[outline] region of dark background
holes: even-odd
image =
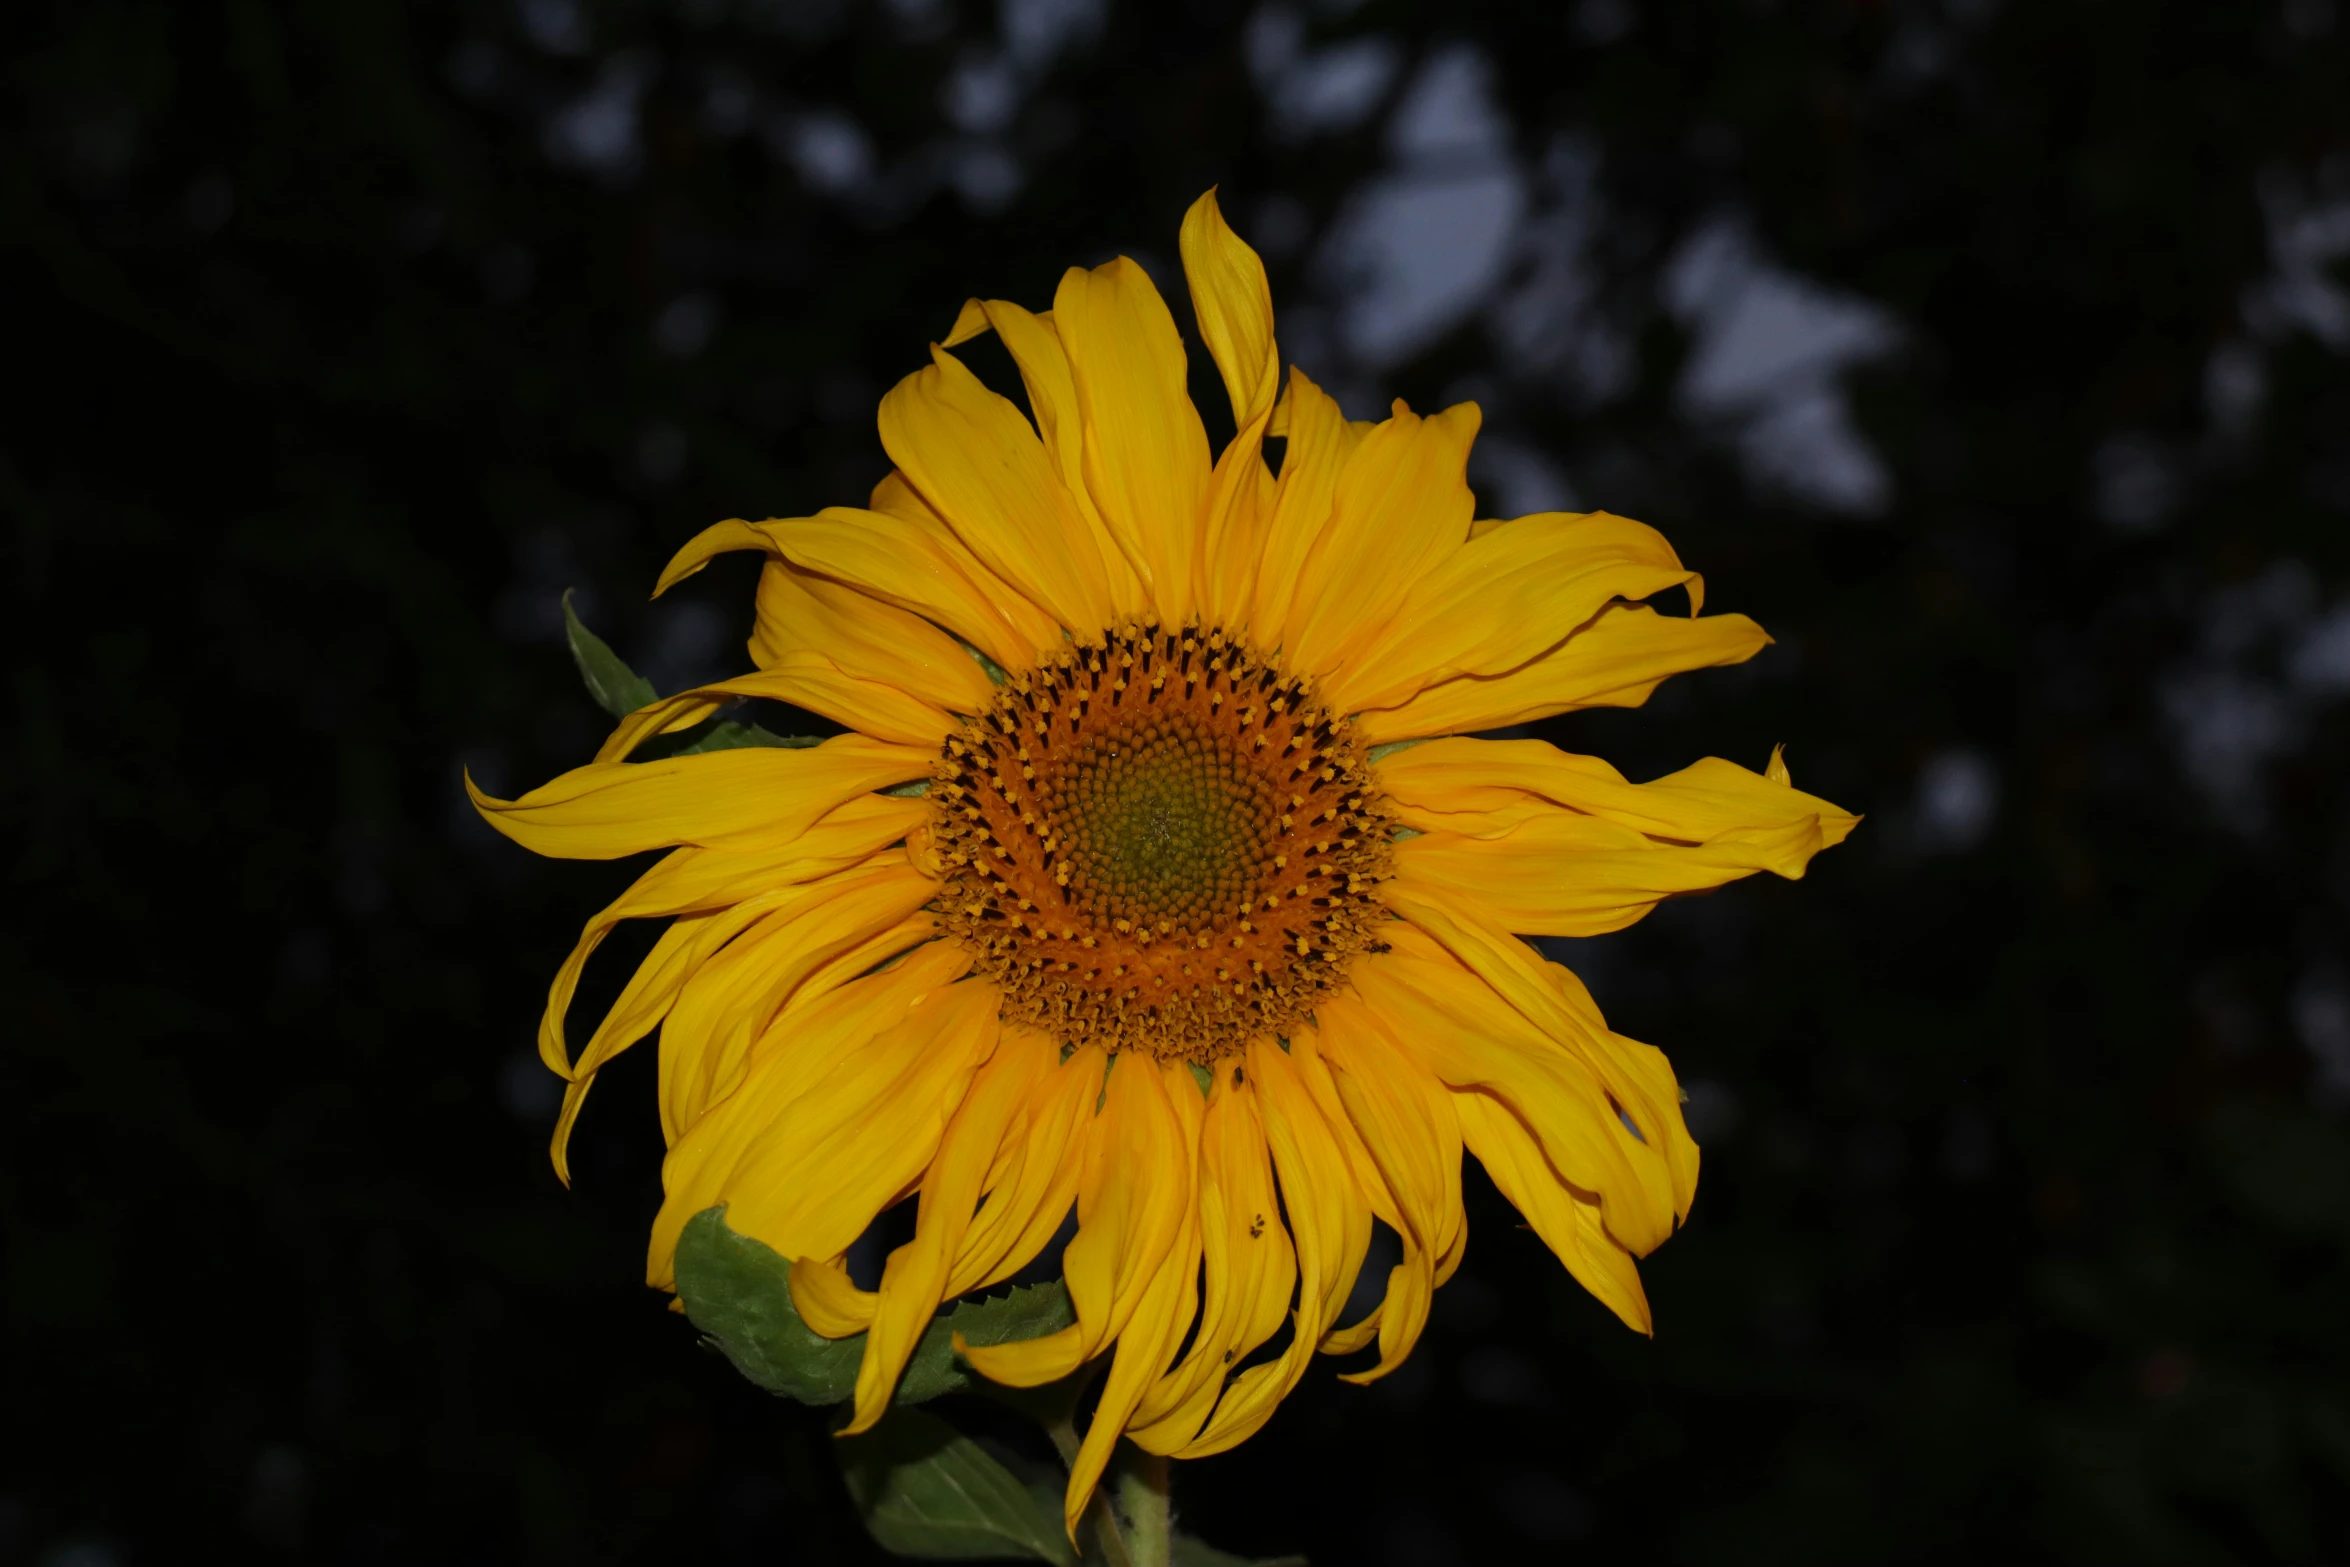
[[[1870,817],[1801,884],[1744,884],[1570,953],[1620,1028],[1673,1054],[1708,1161],[1694,1222],[1645,1268],[1660,1332],[1640,1341],[1579,1292],[1472,1174],[1472,1248],[1409,1369],[1368,1392],[1317,1373],[1256,1441],[1179,1475],[1188,1523],[1227,1547],[1345,1564],[2350,1561],[2350,731],[2350,23],[2332,1],[1262,4],[1225,0],[520,0],[520,4],[75,0],[12,13],[0,145],[8,940],[0,949],[1,1561],[80,1567],[179,1561],[863,1562],[875,1558],[838,1488],[819,1415],[754,1394],[638,1281],[659,1156],[648,1047],[607,1074],[557,1187],[532,1022],[559,954],[632,867],[536,863],[470,818],[459,766],[511,792],[585,759],[602,730],[558,640],[561,590],[663,687],[742,667],[752,568],[739,557],[648,606],[658,565],[704,523],[858,502],[884,469],[872,407],[973,292],[1044,304],[1062,267],[1130,250],[1172,285],[1177,220],[1211,182],[1271,266],[1285,350],[1362,416],[1478,398],[1484,507],[1601,506],[1649,520],[1779,642],[1748,668],[1685,677],[1646,708],[1544,726],[1644,778],[1714,752],[1756,767],[1785,740],[1798,782]]]

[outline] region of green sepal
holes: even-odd
[[[676,756],[694,755],[733,749],[763,747],[793,749],[814,748],[824,743],[821,737],[805,736],[780,736],[756,724],[721,721],[693,742],[669,754]]]
[[[676,1253],[676,1283],[690,1321],[753,1383],[773,1393],[815,1406],[841,1403],[852,1396],[865,1344],[864,1334],[834,1340],[817,1333],[799,1316],[789,1290],[790,1262],[756,1239],[739,1235],[726,1225],[722,1206],[695,1215],[682,1230]],[[954,1354],[952,1339],[959,1331],[970,1344],[989,1346],[1041,1337],[1068,1327],[1076,1318],[1064,1283],[1058,1281],[1017,1288],[1000,1297],[962,1303],[936,1317],[909,1359],[894,1397],[901,1404],[917,1403],[971,1387],[974,1378]]]
[[[902,798],[917,798],[926,796],[932,781],[926,778],[888,787],[879,791],[883,795]]]
[[[1009,678],[1008,673],[985,653],[967,641],[960,644],[980,665],[993,685],[1002,686],[1008,683]]]
[[[898,1408],[864,1434],[839,1440],[837,1451],[849,1492],[874,1540],[889,1552],[916,1559],[957,1560],[1018,1558],[1078,1567],[1052,1496],[1034,1491],[984,1447],[928,1412]]]
[[[603,640],[587,629],[572,607],[573,590],[567,589],[561,599],[569,648],[592,699],[612,717],[622,718],[655,700],[656,693],[651,683],[635,673]]]
[[[623,718],[657,699],[653,684],[636,674],[603,640],[585,627],[572,606],[573,590],[565,590],[562,601],[568,644],[591,697],[612,717]],[[778,735],[756,724],[720,721],[701,733],[696,739],[668,753],[672,756],[687,756],[734,749],[763,747],[793,749],[813,748],[823,743],[822,737]]]
[[[1432,737],[1421,737],[1377,744],[1369,748],[1366,755],[1369,762],[1376,764],[1387,757],[1428,742]]]

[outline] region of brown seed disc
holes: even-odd
[[[1219,630],[1141,625],[1117,631],[1010,680],[989,712],[964,720],[948,738],[929,798],[944,883],[938,909],[948,934],[968,944],[1005,994],[1004,1017],[1041,1026],[1069,1045],[1090,1043],[1207,1063],[1304,1018],[1387,917],[1371,890],[1390,873],[1390,818],[1376,794],[1363,747],[1345,718],[1323,711],[1305,686]]]

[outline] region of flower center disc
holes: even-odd
[[[1005,1018],[1041,1026],[1068,1044],[1095,1043],[1206,1063],[1304,1018],[1385,916],[1371,890],[1389,871],[1388,821],[1374,794],[1364,750],[1345,719],[1320,710],[1305,687],[1218,630],[1140,627],[1113,633],[1010,680],[993,708],[950,733],[930,797],[945,886],[938,906],[948,933],[967,943],[1005,994]]]

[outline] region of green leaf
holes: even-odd
[[[758,725],[722,720],[692,743],[681,747],[670,754],[680,756],[701,754],[733,749],[763,747],[794,749],[814,748],[824,743],[820,737],[778,735]]]
[[[817,1333],[800,1318],[788,1289],[789,1262],[759,1241],[736,1234],[724,1222],[722,1206],[695,1215],[683,1229],[676,1252],[676,1281],[689,1319],[754,1385],[809,1405],[833,1405],[851,1396],[864,1346],[863,1335],[834,1341]]]
[[[898,1408],[867,1433],[839,1440],[837,1450],[849,1491],[876,1543],[895,1554],[929,1560],[1026,1559],[1076,1567],[1077,1557],[1067,1539],[1059,1512],[977,1443],[928,1412]]]
[[[1177,1534],[1172,1541],[1171,1567],[1310,1567],[1306,1557],[1293,1555],[1270,1559],[1247,1559],[1217,1549],[1193,1537]]]
[[[958,1331],[970,1345],[989,1346],[1038,1338],[1065,1329],[1076,1321],[1073,1306],[1064,1283],[1056,1280],[1040,1285],[1017,1287],[1004,1296],[963,1303],[933,1322],[908,1363],[895,1396],[900,1404],[916,1403],[971,1386],[973,1378],[953,1352],[952,1337]]]
[[[623,717],[655,700],[656,692],[650,683],[635,673],[604,641],[586,628],[572,606],[573,590],[565,590],[562,601],[568,643],[578,669],[593,699],[612,717]]]
[[[801,1319],[788,1289],[790,1262],[756,1239],[739,1235],[724,1223],[724,1207],[713,1207],[689,1219],[679,1240],[675,1261],[678,1291],[690,1320],[754,1385],[810,1405],[836,1404],[852,1397],[866,1336],[831,1339],[818,1334]],[[963,1303],[935,1318],[909,1360],[894,1398],[901,1404],[917,1403],[972,1386],[972,1375],[953,1354],[952,1336],[960,1331],[969,1343],[988,1346],[1041,1337],[1068,1327],[1076,1318],[1064,1283],[1057,1281],[1013,1289],[1003,1296]]]

